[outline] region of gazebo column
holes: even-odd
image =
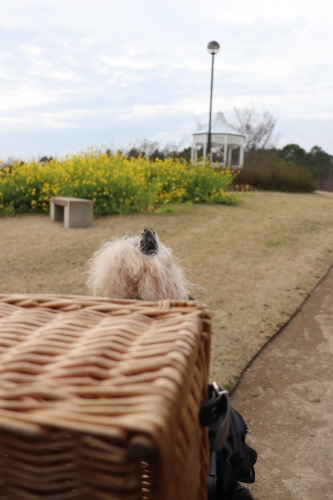
[[[239,165],[241,169],[243,167],[244,159],[244,146],[242,145],[240,146],[239,157]]]
[[[223,165],[225,169],[227,165],[227,157],[228,147],[227,149],[228,140],[227,135],[225,135],[224,140],[224,144],[223,161]]]
[[[232,160],[232,152],[234,148],[235,147],[230,147],[228,151],[228,166],[232,167],[231,166]]]

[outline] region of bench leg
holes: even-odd
[[[69,228],[82,227],[89,227],[93,225],[93,203],[80,202],[76,201],[74,202],[69,202],[68,206],[65,207],[64,214],[64,227],[68,229]]]
[[[62,206],[56,205],[55,203],[51,202],[51,212],[50,210],[51,219],[55,221],[63,221],[64,219],[64,207]]]

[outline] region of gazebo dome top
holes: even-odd
[[[211,129],[211,134],[225,134],[244,137],[244,135],[240,132],[230,126],[226,121],[224,116],[222,112],[218,112],[214,121],[212,124]],[[202,130],[198,132],[193,134],[194,135],[208,134],[208,127],[207,127]]]

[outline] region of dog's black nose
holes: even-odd
[[[156,237],[155,232],[151,229],[144,229],[143,233],[142,234],[142,238],[140,244],[140,249],[144,254],[149,255],[153,255],[157,253],[158,251],[158,246]]]

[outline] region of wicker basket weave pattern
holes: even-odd
[[[133,500],[205,499],[209,457],[207,431],[199,426],[198,413],[201,402],[207,398],[208,370],[210,346],[210,318],[203,305],[184,302],[163,301],[158,303],[122,301],[77,296],[27,295],[0,295],[0,500],[70,499]]]

